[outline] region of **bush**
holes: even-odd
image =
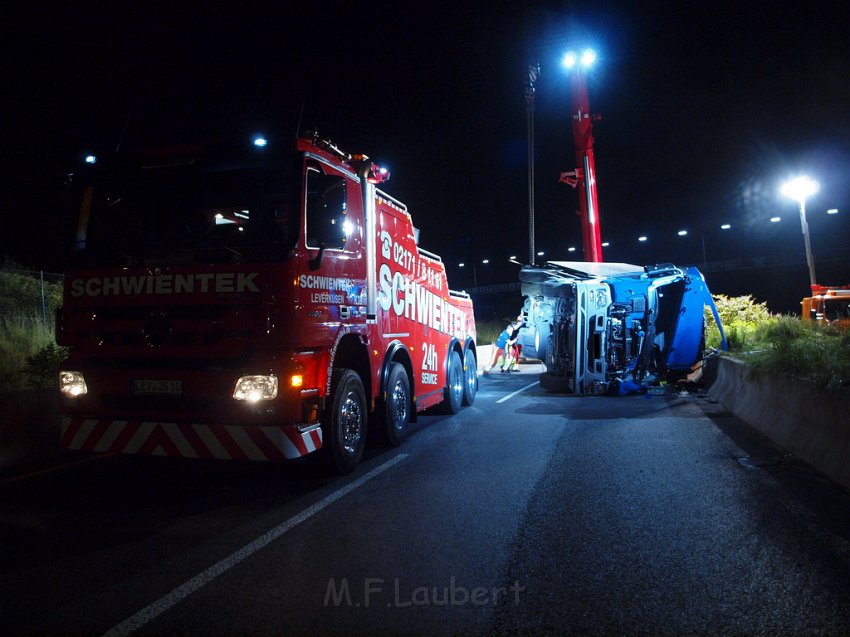
[[[47,388],[56,386],[61,363],[67,358],[68,353],[66,349],[58,346],[54,343],[50,342],[35,354],[28,357],[25,370],[25,374],[29,385],[35,388]]]
[[[0,322],[0,391],[15,391],[27,387],[26,370],[29,358],[35,355],[41,350],[54,342],[52,323],[46,324],[42,322],[40,318],[2,318]]]
[[[494,344],[499,334],[503,331],[510,321],[509,318],[505,320],[496,320],[480,322],[476,322],[476,327],[477,333],[476,344],[479,346]]]
[[[730,351],[747,351],[755,347],[756,333],[760,326],[770,319],[771,315],[766,304],[757,302],[750,296],[730,297],[723,295],[713,295],[715,304],[724,329],[728,347]],[[720,333],[710,309],[706,306],[705,310],[706,322],[706,345],[710,347],[719,348],[721,343]]]
[[[15,391],[34,386],[56,386],[56,375],[48,371],[54,364],[58,373],[58,360],[50,362],[61,355],[64,359],[64,350],[56,346],[54,339],[54,312],[61,302],[61,285],[44,281],[43,287],[40,278],[16,272],[0,271],[0,391]],[[7,260],[3,267],[11,265]]]

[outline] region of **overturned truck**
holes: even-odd
[[[622,263],[558,262],[537,266],[524,266],[519,274],[524,298],[522,313],[524,324],[519,337],[524,356],[541,359],[547,369],[540,377],[541,385],[548,391],[581,395],[626,394],[666,382],[672,383],[693,377],[705,355],[705,306],[709,307],[720,330],[723,350],[726,346],[720,318],[702,274],[694,267],[683,268],[668,264],[641,266]]]

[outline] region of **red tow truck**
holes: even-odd
[[[441,403],[450,414],[473,402],[478,386],[473,308],[469,295],[449,289],[442,259],[418,246],[418,234],[406,205],[377,188],[390,176],[365,156],[347,153],[313,133],[282,149],[267,141],[174,148],[100,158],[75,175],[81,206],[71,269],[66,272],[63,306],[57,316],[57,341],[71,351],[60,372],[63,449],[221,459],[292,460],[322,449],[338,472],[350,472],[361,461],[368,427],[391,445],[402,443],[418,413]]]

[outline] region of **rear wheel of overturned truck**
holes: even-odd
[[[368,415],[365,391],[361,380],[357,373],[348,369],[340,369],[333,372],[331,391],[331,401],[325,412],[323,420],[323,436],[328,460],[336,471],[343,474],[352,472],[361,459],[365,447]]]
[[[574,393],[575,389],[574,381],[572,377],[562,376],[555,375],[548,371],[541,374],[539,378],[540,386],[549,392],[556,393]]]
[[[383,422],[383,433],[387,443],[393,446],[399,446],[409,434],[412,407],[410,383],[406,370],[401,363],[394,362],[390,365],[385,399],[382,412]]]
[[[540,321],[535,324],[534,346],[536,351],[537,358],[548,368],[550,364],[548,360],[549,353],[552,351],[552,342],[551,327],[549,323]]]

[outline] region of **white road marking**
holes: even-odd
[[[534,382],[496,401],[496,405],[504,402],[521,393],[526,390],[539,384],[539,380]]]
[[[280,524],[189,580],[150,605],[105,632],[104,637],[112,637],[130,634],[144,626],[213,580],[311,517],[349,493],[408,457],[408,454],[400,454],[327,496],[298,514]]]

